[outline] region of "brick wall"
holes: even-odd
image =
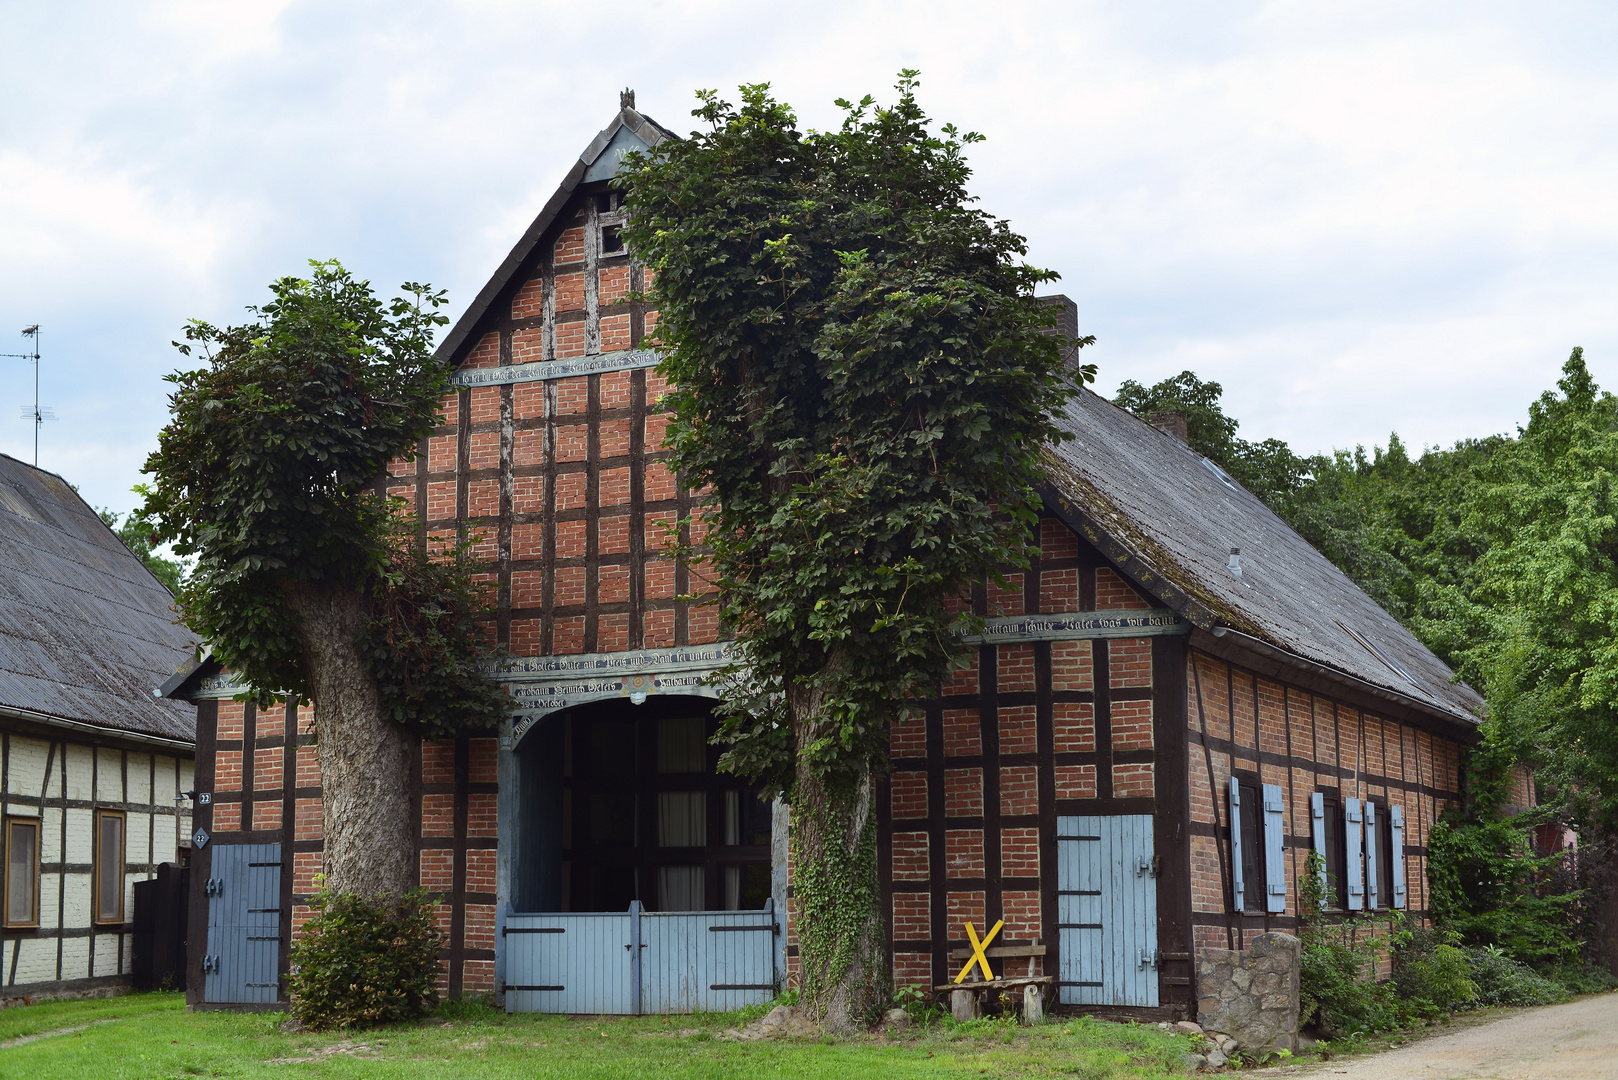
[[[1427,917],[1426,842],[1431,825],[1458,794],[1460,743],[1250,672],[1214,657],[1193,653],[1187,667],[1188,722],[1191,744],[1186,768],[1191,802],[1192,883],[1194,936],[1197,947],[1237,948],[1269,929],[1295,931],[1299,880],[1312,847],[1311,794],[1322,789],[1336,793],[1341,798],[1371,799],[1382,813],[1388,805],[1402,805],[1405,816],[1407,913],[1418,921]],[[1287,898],[1285,913],[1232,913],[1228,781],[1233,769],[1283,789]]]
[[[1051,952],[1031,965],[1035,973],[1053,972],[1057,942],[1054,867],[1056,815],[1155,812],[1157,673],[1152,639],[1100,639],[981,647],[968,654],[924,707],[925,719],[895,728],[889,741],[894,763],[881,811],[894,979],[899,986],[945,982],[961,967],[947,952],[968,943],[963,923],[970,919],[980,934],[1000,919],[1006,923],[996,944],[1044,944]],[[1150,607],[1091,546],[1050,516],[1040,521],[1040,553],[1027,572],[1009,575],[1006,589],[983,587],[960,603],[986,615]],[[1028,960],[1016,960],[1017,974],[1028,972]]]

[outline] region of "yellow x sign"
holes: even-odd
[[[991,982],[995,977],[989,965],[985,950],[1003,927],[1003,920],[998,920],[983,940],[979,941],[973,924],[968,921],[964,925],[974,953],[955,979],[954,983],[962,983],[975,965],[980,965],[984,978]]]

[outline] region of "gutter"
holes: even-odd
[[[1433,703],[1390,690],[1347,672],[1309,659],[1227,626],[1220,625],[1206,631],[1193,629],[1193,645],[1201,644],[1206,651],[1217,653],[1225,650],[1210,647],[1209,637],[1229,647],[1233,646],[1295,668],[1302,668],[1320,676],[1349,685],[1359,692],[1377,699],[1408,708],[1414,707],[1432,716],[1436,711],[1446,722],[1463,726],[1466,733],[1462,740],[1471,743],[1481,740],[1477,727],[1480,719],[1442,709],[1435,710]]]
[[[0,705],[0,715],[28,721],[51,727],[104,739],[115,739],[180,751],[188,755],[195,756],[196,742],[127,731],[63,718],[22,708]]]

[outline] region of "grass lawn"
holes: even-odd
[[[762,1009],[737,1014],[626,1018],[515,1016],[464,1004],[450,1007],[446,1016],[413,1024],[346,1035],[284,1034],[277,1029],[285,1014],[186,1013],[180,994],[140,994],[111,999],[47,1003],[0,1012],[0,1077],[4,1080],[63,1080],[300,1077],[432,1080],[455,1078],[546,1080],[656,1076],[670,1080],[762,1080],[775,1077],[850,1080],[867,1077],[1078,1077],[1087,1080],[1132,1080],[1182,1075],[1188,1039],[1147,1027],[1075,1019],[1030,1029],[990,1020],[911,1031],[893,1039],[736,1041],[718,1036],[759,1016]]]

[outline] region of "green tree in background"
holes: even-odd
[[[156,530],[153,522],[136,510],[123,515],[107,508],[97,508],[98,516],[117,536],[174,595],[179,593],[186,573],[189,568],[186,561],[164,557],[155,551],[152,538]]]
[[[837,1030],[870,1018],[888,1002],[884,920],[877,880],[875,778],[886,765],[888,724],[906,722],[905,699],[932,693],[960,648],[950,602],[973,582],[1026,562],[1040,448],[1062,437],[1050,417],[1094,370],[1067,371],[1034,288],[1054,276],[1024,264],[1024,239],[970,203],[963,147],[979,138],[945,125],[936,136],[915,98],[915,72],[905,72],[893,107],[846,103],[840,130],[802,134],[791,111],[761,85],[743,87],[740,108],[704,91],[696,112],[709,129],[626,161],[630,244],[655,270],[663,371],[674,385],[669,445],[684,481],[711,494],[697,525],[710,546],[720,609],[748,659],[754,692],[728,693],[726,766],[785,794],[792,804],[804,1005]]]

